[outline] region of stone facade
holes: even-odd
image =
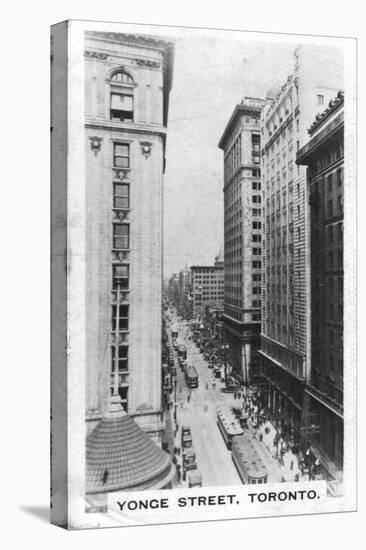
[[[295,49],[293,71],[274,98],[262,111],[263,140],[262,145],[263,238],[262,249],[262,330],[260,352],[262,359],[262,372],[268,384],[266,402],[275,403],[273,414],[287,419],[289,429],[295,439],[301,438],[303,424],[307,422],[303,417],[303,400],[305,384],[310,378],[310,277],[309,206],[306,199],[306,168],[296,164],[296,153],[308,139],[307,130],[317,114],[323,110],[325,105],[337,92],[343,83],[343,61],[341,55],[333,48],[310,46],[302,46]]]
[[[109,408],[115,364],[114,357],[118,353],[119,391],[125,409],[155,440],[160,440],[162,428],[161,366],[162,243],[162,199],[168,101],[171,79],[173,47],[171,43],[149,37],[111,33],[87,32],[85,38],[85,105],[86,203],[87,222],[86,241],[86,362],[87,368],[86,415],[89,431]],[[116,314],[117,284],[120,284],[120,335],[116,336]]]
[[[218,261],[215,266],[191,266],[191,277],[193,317],[203,319],[205,316],[206,306],[209,306],[219,308],[222,306],[224,297],[224,266]]]
[[[265,103],[262,99],[246,97],[235,109],[218,145],[224,151],[224,251],[225,273],[225,293],[223,323],[224,340],[229,346],[231,368],[247,384],[256,377],[258,369],[258,360],[257,351],[259,343],[261,296],[261,243],[262,237],[260,153],[260,114]]]
[[[317,418],[319,430],[310,440],[319,451],[330,474],[336,469],[343,467],[343,207],[344,185],[344,104],[343,92],[339,92],[336,98],[330,102],[328,107],[314,122],[309,131],[311,140],[298,151],[297,160],[299,164],[308,166],[308,184],[307,191],[310,214],[311,270],[310,274],[311,292],[311,373],[306,389],[306,406],[310,414]]]

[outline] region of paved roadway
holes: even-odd
[[[202,474],[202,486],[213,486],[236,485],[242,483],[231,457],[231,452],[227,448],[216,422],[216,410],[221,406],[229,407],[236,406],[242,406],[243,401],[235,400],[233,394],[221,392],[224,384],[213,376],[213,370],[208,368],[208,364],[193,342],[188,339],[189,330],[185,322],[177,320],[176,315],[172,315],[170,324],[167,329],[171,340],[171,325],[178,327],[179,336],[177,342],[186,344],[188,365],[195,365],[199,376],[199,388],[189,389],[186,385],[183,372],[179,366],[176,353],[175,360],[177,371],[177,387],[176,391],[178,431],[175,440],[175,446],[180,446],[181,425],[190,425],[192,435],[193,445],[195,449],[197,465]],[[263,442],[261,442],[254,436],[255,430],[250,429],[249,433],[256,448],[268,472],[268,483],[275,483],[281,481],[284,469],[272,455]],[[184,486],[188,484],[182,480],[180,484]],[[186,399],[189,394],[191,395],[190,402]],[[178,461],[181,465],[181,455]]]
[[[180,431],[182,425],[190,425],[193,443],[196,454],[197,467],[202,472],[202,486],[213,486],[236,485],[242,483],[231,457],[231,453],[227,448],[216,422],[216,410],[221,406],[231,407],[237,403],[232,394],[222,393],[223,382],[213,377],[212,369],[208,369],[207,362],[199,352],[198,349],[188,337],[187,329],[184,323],[177,321],[174,315],[172,322],[177,324],[179,333],[179,342],[185,344],[187,348],[187,363],[196,367],[199,377],[199,387],[190,389],[186,385],[183,372],[180,368],[176,356],[177,380],[176,396],[177,400],[177,421],[179,429],[176,438],[176,445],[180,447]],[[186,398],[191,394],[190,403]],[[187,485],[182,479],[182,486]]]

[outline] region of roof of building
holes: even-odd
[[[317,115],[313,123],[308,131],[310,135],[309,141],[303,145],[303,147],[296,153],[296,163],[303,165],[310,165],[314,159],[316,154],[332,140],[336,134],[343,132],[344,126],[344,95],[342,91],[339,91],[335,99],[330,101],[327,109]]]
[[[166,38],[162,36],[126,32],[127,33],[114,32],[92,31],[87,31],[86,36],[90,38],[98,39],[103,41],[116,42],[133,42],[137,45],[149,48],[160,49],[164,50],[168,48],[174,47],[174,41],[170,38]]]
[[[225,267],[222,265],[217,265],[211,266],[213,265],[208,266],[204,265],[205,266],[199,266],[195,265],[190,267],[191,270],[201,270],[205,269],[216,270],[221,270]]]
[[[121,405],[117,403],[119,396],[115,396],[111,409],[107,416],[101,419],[97,426],[88,436],[86,442],[86,493],[93,493],[109,492],[119,490],[127,490],[146,489],[155,486],[160,479],[164,479],[174,467],[171,462],[169,454],[163,451],[159,447],[138,425],[132,418],[123,411]]]
[[[314,121],[308,130],[308,134],[312,135],[323,125],[324,125],[327,120],[339,109],[343,106],[344,102],[344,93],[341,89],[335,98],[328,102],[328,106],[325,110],[317,115]]]
[[[163,121],[165,126],[167,126],[169,105],[169,93],[172,87],[173,77],[174,54],[175,42],[171,38],[161,37],[154,35],[131,33],[103,32],[98,31],[86,31],[86,37],[97,41],[115,43],[127,45],[133,45],[138,47],[162,52],[163,58],[163,68],[164,84],[163,88],[164,94],[164,112]]]
[[[259,116],[262,109],[265,104],[265,101],[259,98],[244,98],[241,103],[236,106],[228,122],[221,138],[218,145],[219,148],[223,149],[226,141],[238,119],[242,116],[249,114],[257,113]]]

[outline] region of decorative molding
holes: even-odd
[[[101,150],[101,143],[103,139],[102,137],[95,136],[91,136],[89,137],[91,149],[94,153],[96,157],[97,153]]]
[[[162,125],[151,125],[146,123],[118,122],[113,122],[105,120],[99,120],[88,118],[85,124],[85,128],[93,129],[95,131],[102,130],[106,130],[119,132],[123,132],[126,130],[133,132],[135,134],[148,134],[154,136],[160,136],[165,138],[167,132],[166,128]]]
[[[129,170],[127,169],[114,169],[115,175],[114,173],[114,178],[119,180],[121,181],[130,179],[128,178],[129,174]]]
[[[123,251],[119,252],[114,251],[112,254],[112,261],[114,262],[125,263],[129,263],[129,253],[128,251],[122,252]]]
[[[141,59],[137,59],[135,60],[137,64],[138,65],[144,67],[153,69],[157,69],[160,68],[161,64],[160,62],[148,60]]]
[[[146,159],[150,156],[152,148],[152,143],[150,142],[144,141],[140,143],[142,153]]]
[[[84,53],[85,57],[98,59],[102,60],[106,60],[108,57],[108,55],[104,53],[100,52],[93,51],[89,50],[85,50]]]

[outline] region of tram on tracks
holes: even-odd
[[[232,444],[232,459],[236,467],[243,484],[260,484],[267,483],[268,474],[267,470],[252,441],[248,434],[244,434],[234,438]]]
[[[195,367],[193,366],[188,366],[185,370],[185,379],[186,383],[189,388],[194,388],[198,387],[198,381],[199,379],[197,371]]]
[[[236,436],[240,436],[244,433],[242,428],[239,422],[231,410],[227,409],[218,409],[217,414],[217,423],[225,442],[228,449],[231,449],[233,440]]]

